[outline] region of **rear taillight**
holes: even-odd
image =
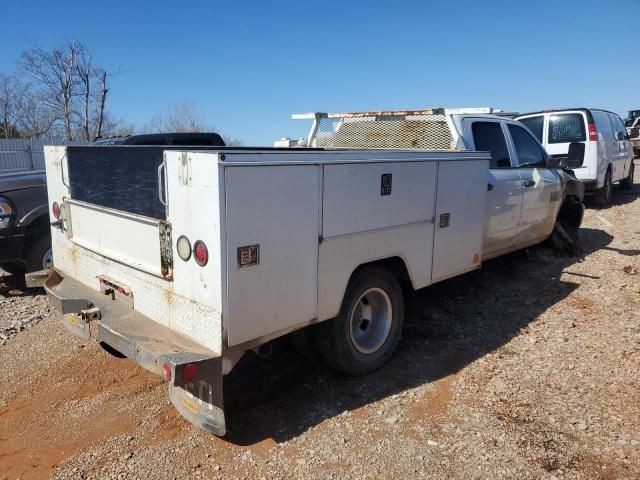
[[[589,123],[588,126],[589,137],[589,141],[598,141],[597,130],[595,123]]]
[[[52,207],[52,212],[55,219],[59,219],[60,215],[60,207],[58,203],[57,202],[53,202]]]
[[[170,383],[172,375],[171,368],[168,364],[165,363],[163,366],[164,375],[166,380]]]
[[[198,373],[198,368],[197,364],[193,363],[189,363],[185,365],[184,366],[182,372],[182,376],[184,380],[188,382],[193,380],[197,377]]]
[[[205,244],[201,240],[197,240],[194,245],[193,252],[196,263],[201,266],[205,266],[208,261],[208,250]]]

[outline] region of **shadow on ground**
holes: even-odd
[[[46,295],[43,288],[27,288],[25,285],[24,275],[13,275],[6,273],[2,270],[0,270],[0,297],[13,297],[36,296]]]
[[[281,442],[295,437],[326,419],[414,387],[432,382],[452,374],[508,342],[539,315],[575,290],[579,284],[559,280],[564,269],[581,261],[578,257],[557,256],[544,245],[529,250],[515,253],[486,263],[483,269],[424,289],[408,297],[403,339],[392,361],[379,371],[362,378],[346,378],[301,357],[285,338],[276,342],[273,355],[265,360],[248,353],[225,380],[225,402],[229,432],[226,440],[239,445],[250,445],[268,438]],[[599,229],[581,229],[580,234],[585,255],[609,245],[614,237]]]
[[[597,210],[606,210],[614,205],[623,205],[634,202],[640,195],[640,183],[638,183],[638,174],[640,171],[640,163],[636,159],[635,178],[635,182],[630,190],[622,190],[618,185],[614,185],[612,192],[612,204],[609,206],[598,206],[592,195],[585,195],[585,206],[590,209]]]

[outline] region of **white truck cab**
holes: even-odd
[[[549,168],[547,154],[542,146],[527,128],[517,121],[492,115],[473,115],[461,114],[452,116],[467,150],[488,151],[492,154],[489,171],[487,206],[487,222],[483,252],[484,258],[490,258],[540,242],[549,236],[553,229],[561,202],[562,180],[556,169]]]
[[[372,112],[294,114],[291,118],[313,120],[308,145],[314,147],[351,148],[407,148],[488,151],[492,154],[487,182],[486,222],[483,258],[488,259],[539,243],[552,233],[561,205],[565,199],[564,185],[571,180],[549,156],[540,142],[526,126],[512,118],[515,114],[492,108],[440,108],[419,110]],[[582,191],[575,193],[572,217],[573,230],[577,230],[582,220]]]
[[[552,157],[559,158],[566,156],[570,144],[576,142],[585,144],[585,154],[582,166],[574,170],[577,178],[584,182],[586,190],[595,195],[598,202],[603,205],[611,204],[612,184],[619,181],[622,189],[628,189],[632,185],[634,170],[632,145],[624,124],[619,116],[615,113],[599,109],[577,108],[573,109],[553,110],[525,114],[516,118],[530,129]]]

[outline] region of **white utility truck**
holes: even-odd
[[[222,381],[244,353],[278,337],[304,328],[320,354],[331,366],[354,376],[371,372],[387,362],[399,340],[403,321],[403,285],[415,290],[480,267],[487,224],[487,203],[492,193],[506,196],[493,208],[511,211],[517,230],[509,231],[506,217],[494,228],[498,237],[511,245],[521,232],[539,229],[539,240],[551,233],[547,219],[557,217],[567,183],[556,177],[557,188],[538,191],[547,200],[528,207],[506,198],[515,194],[497,184],[488,191],[491,157],[489,152],[318,148],[290,149],[215,148],[181,151],[151,146],[70,146],[45,149],[55,269],[44,285],[69,330],[86,340],[92,336],[150,370],[166,376],[171,401],[184,417],[199,427],[221,436],[226,433]],[[543,174],[533,176],[533,182],[552,182]],[[521,245],[530,244],[527,235]]]

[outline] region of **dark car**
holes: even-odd
[[[0,268],[12,274],[20,274],[37,271],[52,267],[51,241],[45,171],[35,171],[31,172],[0,175]],[[218,133],[197,133],[164,133],[122,136],[98,139],[92,144],[104,146],[115,146],[138,145],[179,147],[184,146],[223,147],[226,143]]]
[[[120,136],[96,139],[92,144],[105,146],[110,145],[137,145],[160,146],[195,146],[218,147],[224,147],[225,143],[221,136],[216,133],[193,132],[191,133],[160,133]]]
[[[47,201],[46,179],[44,170],[28,172],[0,175],[0,268],[10,273],[17,274],[41,270],[52,266],[51,242]]]

